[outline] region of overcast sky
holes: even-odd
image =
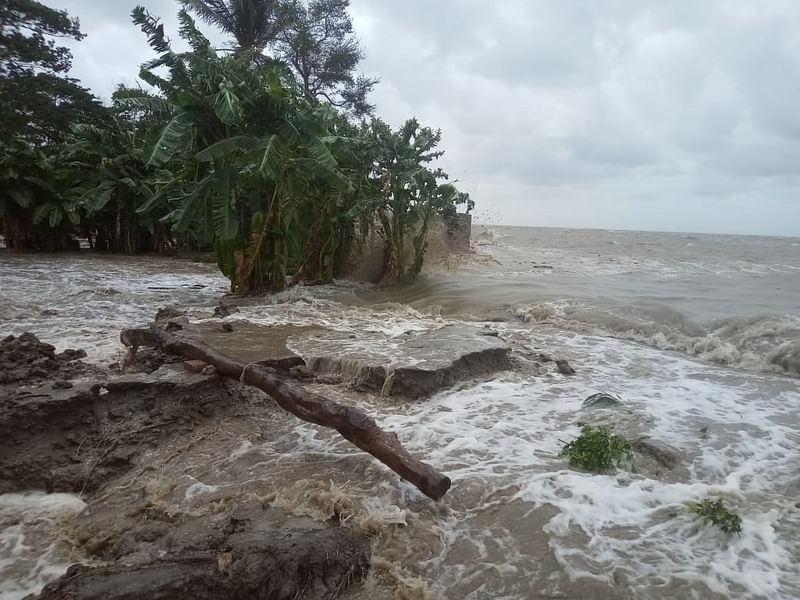
[[[518,225],[800,235],[800,0],[672,0],[668,2],[625,0],[351,0],[356,28],[367,54],[362,71],[382,80],[372,97],[379,115],[396,126],[410,116],[443,130],[444,167],[477,202],[476,217],[481,222]],[[107,98],[117,83],[135,84],[139,64],[152,56],[143,35],[131,24],[129,14],[135,2],[124,0],[43,0],[80,18],[87,39],[75,46],[73,74],[99,95]],[[163,17],[173,34],[177,4],[172,0],[148,0],[142,4]]]

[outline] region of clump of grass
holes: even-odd
[[[741,535],[742,529],[742,521],[738,514],[737,514],[726,507],[722,498],[714,500],[710,498],[706,498],[698,502],[691,502],[687,504],[690,511],[717,527],[723,532],[729,535]]]
[[[595,472],[607,471],[631,460],[632,452],[631,444],[624,438],[615,434],[606,426],[583,425],[580,436],[571,442],[565,444],[558,457],[566,458],[571,465]]]

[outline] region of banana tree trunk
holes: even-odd
[[[391,218],[381,211],[380,218],[384,233],[385,243],[383,272],[378,285],[391,285],[401,281],[405,278],[404,233],[404,222],[401,210],[393,210]]]

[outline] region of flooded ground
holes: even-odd
[[[296,341],[318,328],[352,333],[374,332],[391,337],[436,328],[457,319],[492,327],[509,343],[518,362],[514,370],[445,391],[426,401],[406,402],[354,392],[340,385],[312,384],[314,390],[365,409],[415,453],[453,478],[453,488],[436,504],[335,434],[278,411],[211,423],[172,441],[173,452],[158,451],[126,477],[122,490],[134,489],[171,510],[210,513],[249,495],[266,499],[294,514],[325,520],[333,516],[373,536],[373,570],[367,583],[346,597],[452,598],[789,599],[800,597],[800,460],[800,380],[791,376],[798,310],[788,294],[756,291],[760,288],[797,286],[795,240],[740,246],[741,256],[703,247],[704,239],[683,239],[698,250],[696,273],[657,276],[673,238],[656,238],[654,246],[637,254],[629,234],[617,234],[608,254],[599,241],[577,240],[549,249],[507,229],[485,240],[484,255],[461,263],[441,264],[417,286],[386,292],[352,284],[293,290],[273,299],[249,299],[227,321],[246,337],[214,340],[248,356],[304,346]],[[149,321],[158,305],[188,306],[190,317],[215,332],[211,309],[227,285],[211,267],[153,259],[132,261],[74,257],[1,257],[3,334],[31,329],[56,346],[85,348],[96,361],[110,361],[118,351],[118,329]],[[83,505],[78,497],[0,495],[0,575],[3,600],[21,597],[80,558],[65,540]],[[563,443],[579,434],[579,422],[607,422],[629,437],[647,436],[676,448],[680,464],[669,471],[640,460],[632,471],[596,476],[570,469],[558,455]],[[647,322],[643,311],[636,318],[657,333],[685,331],[738,355],[730,360],[638,336],[643,328],[615,329],[591,316],[602,312],[613,322],[648,295],[658,307]],[[742,536],[728,537],[689,514],[686,502],[720,496],[743,517]],[[728,338],[711,326],[724,320],[751,323],[756,319],[761,331]],[[578,373],[570,378],[535,362],[540,353],[567,358]],[[583,408],[583,399],[600,390],[619,395],[623,404],[608,408]],[[563,308],[528,319],[521,306],[542,307],[549,303]],[[530,268],[524,277],[516,266],[525,254],[548,269]],[[598,264],[613,264],[625,255],[625,270],[600,272]],[[586,319],[573,310],[578,302],[594,307]],[[124,503],[125,493],[109,489],[109,497]],[[779,349],[786,360],[774,362],[768,353]],[[768,315],[781,327],[762,329]],[[694,285],[696,302],[681,289]],[[656,266],[639,254],[657,254]],[[274,336],[260,335],[264,327],[276,328]],[[680,313],[670,321],[657,315]]]

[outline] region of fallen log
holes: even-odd
[[[180,336],[157,328],[123,330],[120,337],[123,344],[134,350],[139,347],[155,347],[165,352],[192,360],[202,361],[215,367],[218,374],[239,380],[246,384],[259,388],[275,400],[280,407],[305,421],[337,430],[345,439],[376,458],[429,497],[435,500],[441,499],[451,486],[451,480],[431,466],[415,458],[402,446],[396,434],[382,430],[372,418],[359,409],[341,404],[312,392],[276,374],[273,370],[237,360],[199,341]]]

